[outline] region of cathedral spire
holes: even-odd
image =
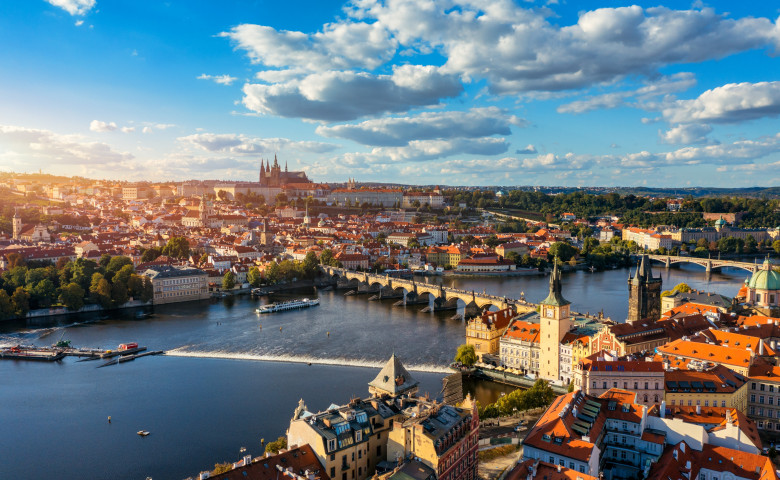
[[[273,168],[278,170],[279,166],[276,154],[274,156],[274,161]]]
[[[540,303],[547,305],[551,305],[558,306],[567,305],[571,303],[562,296],[561,281],[561,275],[558,266],[558,260],[557,256],[554,260],[554,267],[550,277],[549,295]]]

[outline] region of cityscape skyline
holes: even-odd
[[[669,2],[609,8],[606,2],[551,2],[411,1],[296,2],[277,5],[260,2],[224,2],[218,10],[203,2],[168,2],[159,5],[87,0],[44,0],[8,5],[0,23],[0,34],[8,47],[0,55],[9,75],[0,78],[6,96],[0,116],[0,171],[37,172],[126,180],[234,179],[256,181],[260,160],[277,156],[293,170],[303,170],[313,181],[336,182],[355,177],[358,181],[457,185],[686,186],[746,187],[778,185],[780,178],[780,136],[775,121],[780,109],[780,81],[775,81],[780,40],[779,9],[773,5]]]

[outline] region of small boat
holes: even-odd
[[[148,431],[142,430],[137,432],[138,435],[144,437],[149,435],[151,433]]]
[[[304,298],[304,299],[264,305],[256,309],[256,313],[260,314],[278,312],[304,308],[308,308],[314,306],[319,305],[319,299],[312,299]]]

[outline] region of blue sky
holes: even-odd
[[[256,179],[260,159],[277,157],[292,170],[304,169],[314,181],[374,181],[460,185],[685,186],[768,186],[780,184],[780,10],[774,2],[599,2],[496,0],[221,1],[218,5],[206,1],[34,0],[4,3],[0,23],[0,106],[0,171],[33,171],[125,180]]]

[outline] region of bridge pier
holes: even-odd
[[[471,318],[476,317],[481,315],[481,310],[476,304],[472,303],[467,305],[466,306],[464,312],[464,319],[467,318]]]
[[[670,268],[671,264],[670,258],[668,255],[665,261],[665,268],[668,269]]]

